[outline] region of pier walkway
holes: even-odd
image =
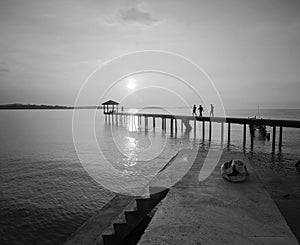
[[[242,153],[225,153],[222,157],[214,171],[207,179],[202,182],[198,180],[200,170],[206,156],[205,152],[200,151],[192,167],[182,180],[172,187],[166,197],[159,205],[157,210],[152,220],[138,244],[140,245],[189,244],[270,244],[283,244],[287,245],[292,244],[298,244],[298,242],[275,204],[256,176],[254,171],[248,163],[247,165],[250,175],[246,181],[242,183],[232,183],[228,182],[221,177],[220,170],[221,163],[228,160],[237,158],[247,162],[247,160]],[[185,152],[186,156],[182,155],[174,161],[182,161],[188,157],[189,153]]]

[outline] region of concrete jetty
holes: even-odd
[[[152,220],[138,244],[140,245],[187,244],[280,244],[298,244],[297,240],[292,232],[275,204],[257,177],[252,167],[248,163],[247,165],[250,175],[246,181],[242,183],[230,183],[223,179],[220,174],[220,166],[222,162],[232,159],[239,159],[248,162],[243,153],[227,153],[223,155],[213,173],[203,182],[199,182],[199,172],[206,156],[206,152],[200,152],[188,173],[184,177],[181,181],[174,185],[159,206]]]

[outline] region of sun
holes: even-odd
[[[133,90],[136,88],[136,80],[133,78],[129,78],[128,80],[128,84],[127,85],[128,89]]]

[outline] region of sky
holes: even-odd
[[[117,57],[132,52],[147,50],[160,50],[178,54],[194,62],[208,74],[220,96],[225,108],[266,108],[300,108],[300,23],[300,0],[251,0],[193,1],[169,0],[135,1],[123,0],[115,1],[87,0],[83,1],[75,0],[0,0],[0,104],[13,103],[27,103],[73,105],[80,89],[85,81],[96,68]],[[109,81],[99,82],[99,91],[106,91]],[[161,96],[151,88],[148,93],[154,93],[154,98]],[[156,79],[163,84],[164,75]],[[119,93],[126,87],[120,85]]]

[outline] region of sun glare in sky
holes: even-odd
[[[128,89],[133,90],[136,88],[136,80],[133,78],[128,78],[128,82],[127,85]]]

